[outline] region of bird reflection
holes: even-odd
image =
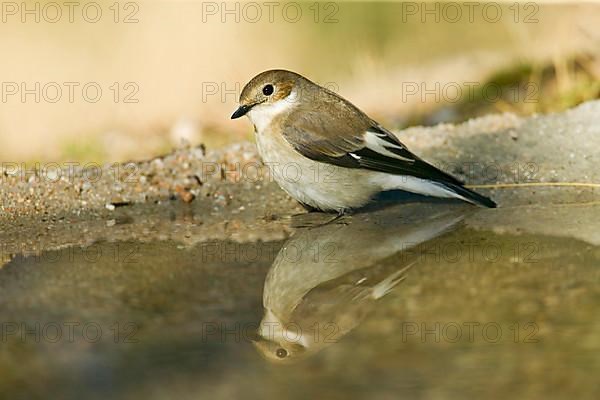
[[[456,228],[460,222],[473,208],[464,206],[432,205],[424,209],[422,204],[418,207],[406,204],[366,213],[353,215],[335,223],[318,224],[298,229],[284,245],[273,262],[265,281],[263,296],[264,315],[260,324],[254,343],[259,352],[269,360],[279,363],[287,363],[307,357],[336,342],[359,325],[364,318],[376,305],[377,301],[386,295],[402,281],[412,266],[418,261],[414,255],[403,257],[403,251],[433,239]],[[383,259],[394,256],[397,261],[382,263]],[[306,225],[304,220],[299,225]]]

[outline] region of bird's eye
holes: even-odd
[[[262,91],[265,96],[267,96],[271,95],[274,91],[273,85],[269,84],[265,85],[267,86],[264,86]]]
[[[277,349],[276,354],[278,358],[285,358],[288,354],[286,350],[282,348],[278,348],[280,349]]]

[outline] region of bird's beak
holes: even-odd
[[[231,115],[231,119],[236,119],[241,117],[248,113],[254,104],[250,104],[252,105],[243,105],[239,106],[237,110]]]
[[[255,103],[248,104],[244,104],[242,105],[232,114],[231,119],[236,119],[241,117],[248,113],[253,107],[266,101],[266,99],[264,100],[255,102]]]

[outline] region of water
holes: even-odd
[[[525,398],[595,398],[600,389],[597,377],[600,370],[600,325],[596,314],[600,304],[598,223],[588,216],[598,214],[598,206],[534,207],[482,210],[467,206],[431,203],[405,205],[366,212],[331,223],[323,215],[296,216],[290,221],[296,228],[288,240],[239,244],[232,241],[209,241],[189,246],[169,240],[152,242],[100,240],[87,247],[66,247],[29,256],[18,255],[0,269],[0,299],[2,322],[0,341],[0,390],[6,398],[81,398],[161,399],[166,398],[331,398],[505,398],[513,395]]]

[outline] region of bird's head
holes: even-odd
[[[305,100],[303,94],[312,87],[318,87],[315,84],[298,74],[287,70],[270,70],[261,73],[248,82],[242,90],[239,101],[239,107],[230,118],[235,119],[247,115],[255,125],[262,119],[266,119],[270,120],[276,116],[296,106]]]
[[[309,342],[301,328],[296,324],[284,324],[271,310],[266,309],[265,314],[256,333],[252,341],[254,345],[262,356],[272,362],[280,364],[288,364],[303,358],[309,353]]]
[[[307,354],[307,350],[303,345],[286,340],[272,340],[263,337],[259,337],[252,342],[261,355],[268,360],[277,364],[289,364],[303,358]]]

